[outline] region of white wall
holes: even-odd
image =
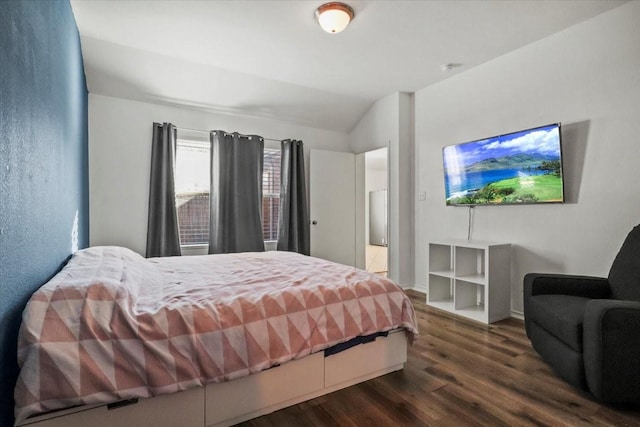
[[[409,285],[414,284],[414,209],[413,198],[414,190],[412,117],[413,113],[413,96],[406,93],[395,93],[377,101],[362,118],[351,132],[349,136],[351,147],[356,154],[388,146],[389,166],[389,260],[389,277],[400,284]],[[364,217],[358,214],[356,225],[356,236],[357,260],[364,257]],[[357,194],[357,203],[366,199],[363,194]],[[361,193],[365,190],[359,187]],[[358,252],[362,248],[362,253]]]
[[[430,240],[444,238],[467,238],[467,208],[445,206],[441,148],[445,146],[559,121],[562,125],[566,204],[526,206],[493,206],[476,208],[473,239],[512,242],[512,309],[522,311],[522,278],[526,272],[541,271],[588,274],[606,276],[611,263],[625,236],[635,224],[640,222],[640,58],[640,2],[631,2],[597,17],[420,91],[415,94],[415,113],[416,191],[426,191],[427,200],[416,202],[416,283],[426,285],[428,250],[427,244]]]
[[[170,122],[180,127],[206,130],[215,129],[261,135],[265,137],[278,139],[293,138],[301,140],[305,143],[306,170],[308,174],[308,152],[313,148],[337,151],[350,151],[347,134],[294,125],[271,120],[210,113],[199,110],[160,105],[89,94],[89,174],[90,196],[90,245],[118,245],[127,247],[141,254],[145,254],[152,128],[152,122]]]

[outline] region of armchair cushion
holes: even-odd
[[[610,294],[610,289],[607,279],[595,277],[563,274],[552,274],[530,273],[525,275],[524,280],[524,290],[523,288],[525,322],[526,334],[530,337],[532,318],[536,321],[540,317],[531,315],[530,302],[533,297],[544,295],[560,295],[602,299],[609,298]]]
[[[585,297],[562,295],[538,295],[530,298],[529,305],[528,316],[542,328],[576,351],[583,352],[583,323],[586,304],[590,299]]]

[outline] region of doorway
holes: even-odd
[[[366,270],[373,273],[382,275],[386,277],[388,272],[388,243],[389,239],[388,214],[388,147],[375,150],[365,153],[365,171],[364,176],[365,198],[365,248]]]

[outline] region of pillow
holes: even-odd
[[[67,264],[57,275],[40,289],[45,290],[53,290],[57,288],[73,288],[85,295],[90,287],[102,287],[115,298],[131,298],[135,301],[139,297],[141,290],[147,287],[157,287],[162,284],[162,276],[159,270],[140,255],[127,248],[114,246],[95,246],[75,252]]]

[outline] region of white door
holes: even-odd
[[[337,152],[311,149],[310,154],[310,170],[309,175],[310,183],[310,255],[347,265],[355,266],[355,155],[351,153]]]

